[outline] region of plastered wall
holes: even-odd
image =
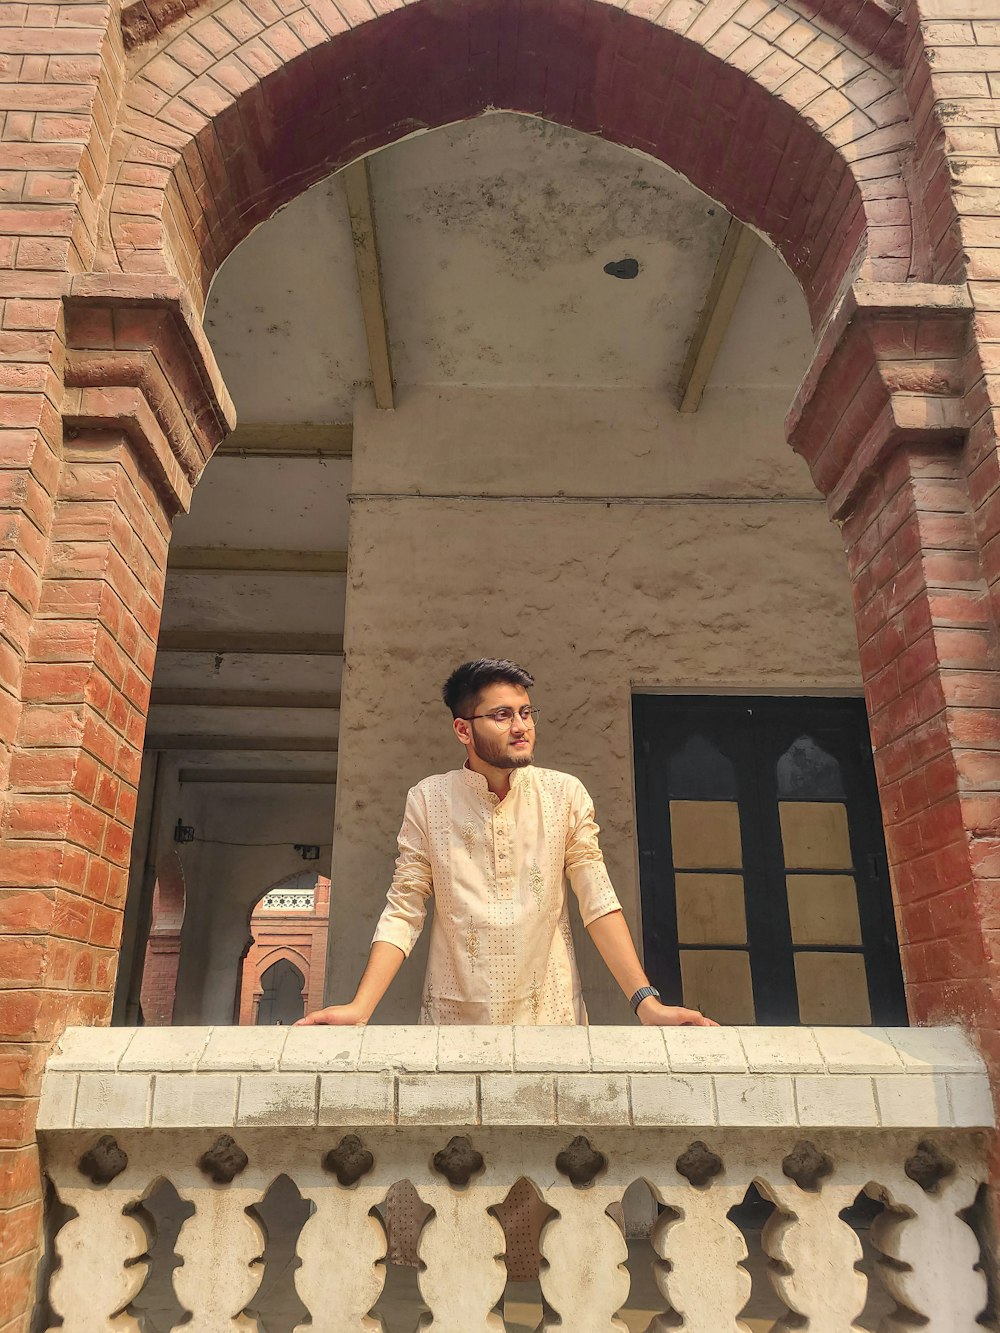
[[[343,691],[331,915],[331,999],[349,998],[363,963],[390,875],[405,791],[423,776],[459,764],[463,757],[440,699],[440,684],[454,665],[473,656],[512,656],[536,674],[534,702],[542,708],[536,762],[578,774],[594,796],[608,865],[636,937],[640,937],[629,700],[634,689],[763,690],[777,692],[854,691],[860,688],[848,579],[839,536],[781,429],[786,393],[744,390],[709,394],[701,413],[682,419],[661,394],[615,391],[433,389],[403,390],[395,413],[379,413],[364,400],[356,412]],[[581,967],[592,1021],[621,1021],[628,1013],[590,943],[581,948]],[[423,952],[417,950],[376,1015],[376,1021],[415,1020]]]

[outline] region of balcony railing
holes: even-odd
[[[432,1211],[418,1238],[423,1324],[441,1333],[500,1333],[505,1282],[504,1232],[491,1211],[525,1177],[554,1211],[541,1233],[542,1328],[572,1333],[609,1333],[629,1327],[618,1317],[628,1295],[627,1248],[615,1208],[632,1182],[644,1180],[655,1202],[648,1252],[660,1308],[648,1328],[735,1333],[752,1289],[739,1210],[752,1188],[770,1211],[760,1275],[792,1326],[814,1333],[850,1333],[878,1283],[888,1330],[972,1333],[988,1300],[975,1219],[993,1110],[983,1063],[958,1029],[865,1030],[831,1029],[452,1028],[372,1026],[366,1029],[71,1029],[49,1061],[40,1108],[39,1141],[56,1197],[48,1327],[78,1333],[148,1327],[137,1317],[156,1245],[146,1205],[166,1180],[176,1192],[181,1218],[169,1263],[176,1320],[190,1333],[263,1328],[254,1313],[266,1240],[257,1210],[279,1176],[292,1180],[308,1214],[297,1238],[293,1283],[303,1314],[296,1328],[335,1333],[383,1328],[376,1311],[385,1278],[384,1202],[392,1185],[407,1180]]]

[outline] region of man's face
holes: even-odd
[[[498,769],[516,769],[532,763],[536,732],[531,718],[526,722],[521,719],[519,710],[530,706],[529,694],[522,687],[505,683],[498,683],[489,686],[482,692],[474,711],[477,716],[466,724],[472,748],[480,760]],[[491,716],[480,716],[500,709],[512,709],[514,716],[510,725],[498,726]]]

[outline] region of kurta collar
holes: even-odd
[[[486,777],[472,770],[467,761],[459,772],[467,783],[484,797],[488,797],[490,793]],[[527,772],[531,765],[525,767],[512,770],[510,788],[513,793],[527,780]]]

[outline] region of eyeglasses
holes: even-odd
[[[535,728],[540,710],[536,707],[525,706],[517,710],[507,707],[502,707],[483,714],[471,716],[463,719],[469,721],[479,718],[490,718],[500,730],[510,730],[516,715],[526,728]]]

